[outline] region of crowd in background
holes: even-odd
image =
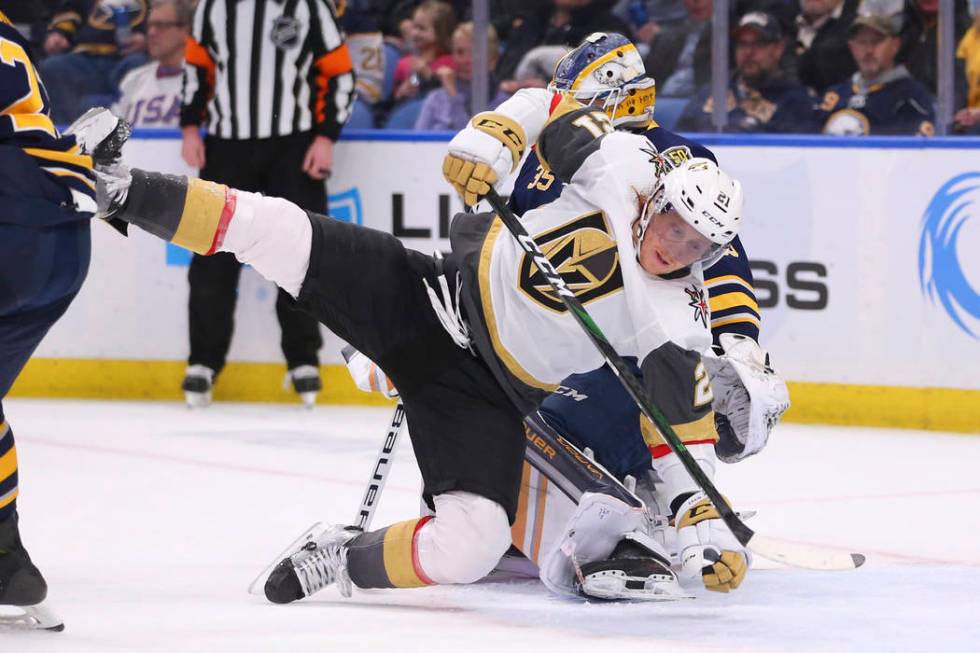
[[[728,132],[932,135],[936,118],[938,0],[732,0]],[[489,98],[493,107],[521,87],[545,87],[559,58],[592,31],[615,31],[632,38],[644,57],[647,72],[657,81],[657,119],[662,125],[688,131],[713,131],[710,85],[713,0],[491,0],[488,40]],[[0,0],[0,9],[29,34],[43,62],[40,67],[59,123],[65,124],[88,107],[113,102],[138,126],[177,126],[173,97],[127,99],[148,79],[166,80],[172,90],[179,86],[181,45],[190,31],[194,0],[41,0]],[[473,37],[469,0],[336,0],[357,76],[357,99],[346,128],[458,130],[479,107],[472,107]],[[975,0],[955,0],[954,133],[980,133],[980,19]]]

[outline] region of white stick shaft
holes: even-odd
[[[365,532],[370,526],[375,510],[388,477],[398,436],[404,421],[404,407],[400,399],[396,406],[383,443],[378,455],[363,498],[352,525]]]

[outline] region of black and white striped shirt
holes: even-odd
[[[209,134],[226,139],[265,138],[312,131],[336,140],[351,111],[355,88],[350,55],[337,19],[337,12],[332,0],[200,0],[196,11],[192,33],[188,38],[180,126],[205,125]]]

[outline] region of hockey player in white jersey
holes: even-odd
[[[494,214],[458,215],[451,228],[452,254],[443,260],[405,249],[393,236],[305,212],[289,202],[202,181],[101,164],[100,209],[106,217],[123,220],[200,253],[229,251],[296,297],[300,305],[382,367],[400,391],[424,485],[424,498],[435,514],[364,533],[338,526],[325,530],[282,561],[265,584],[266,597],[277,603],[300,599],[334,582],[348,596],[352,588],[403,587],[472,582],[488,574],[508,547],[516,515],[526,437],[520,421],[563,377],[596,368],[601,360],[546,285],[537,266],[503,230]],[[612,132],[606,116],[569,100],[545,122],[539,106],[523,117],[520,102],[501,113],[477,116],[478,130],[506,146],[515,166],[528,143],[537,141],[542,160],[568,184],[559,200],[525,214],[524,221],[617,349],[640,360],[648,393],[686,441],[714,436],[711,387],[699,353],[711,340],[704,330],[691,329],[688,288],[700,281],[700,264],[717,256],[735,235],[741,218],[741,187],[709,161],[693,160],[664,176],[663,163],[643,137]],[[720,583],[739,583],[746,569],[746,554],[729,533],[710,533],[717,560],[709,568]],[[677,532],[696,541],[709,536],[712,507],[696,493],[675,513],[688,520]],[[579,566],[608,556],[616,540],[592,549],[587,541],[571,561]]]

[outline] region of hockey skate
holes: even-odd
[[[38,629],[57,631],[62,631],[64,627],[63,621],[42,604],[47,594],[47,584],[21,543],[18,527],[18,516],[16,511],[12,516],[0,523],[0,630],[15,629],[19,630]]]
[[[269,601],[282,604],[292,602],[309,596],[329,585],[336,582],[342,596],[350,597],[352,593],[352,584],[347,572],[347,543],[362,532],[358,529],[342,525],[335,525],[324,528],[317,523],[297,541],[298,547],[291,547],[291,551],[274,566],[265,581],[264,594]],[[264,571],[257,581],[264,576]]]
[[[315,405],[317,394],[322,390],[323,386],[318,367],[311,365],[301,365],[289,370],[284,380],[284,387],[288,387],[290,382],[295,392],[300,396],[305,407],[312,409]]]
[[[192,365],[187,368],[181,388],[184,392],[186,405],[190,408],[201,408],[209,406],[212,400],[212,390],[215,373],[212,369],[202,365]]]
[[[580,592],[583,597],[613,600],[668,601],[693,597],[682,590],[676,575],[670,568],[670,561],[659,548],[637,534],[631,533],[619,543],[609,558],[583,564],[580,569]]]

